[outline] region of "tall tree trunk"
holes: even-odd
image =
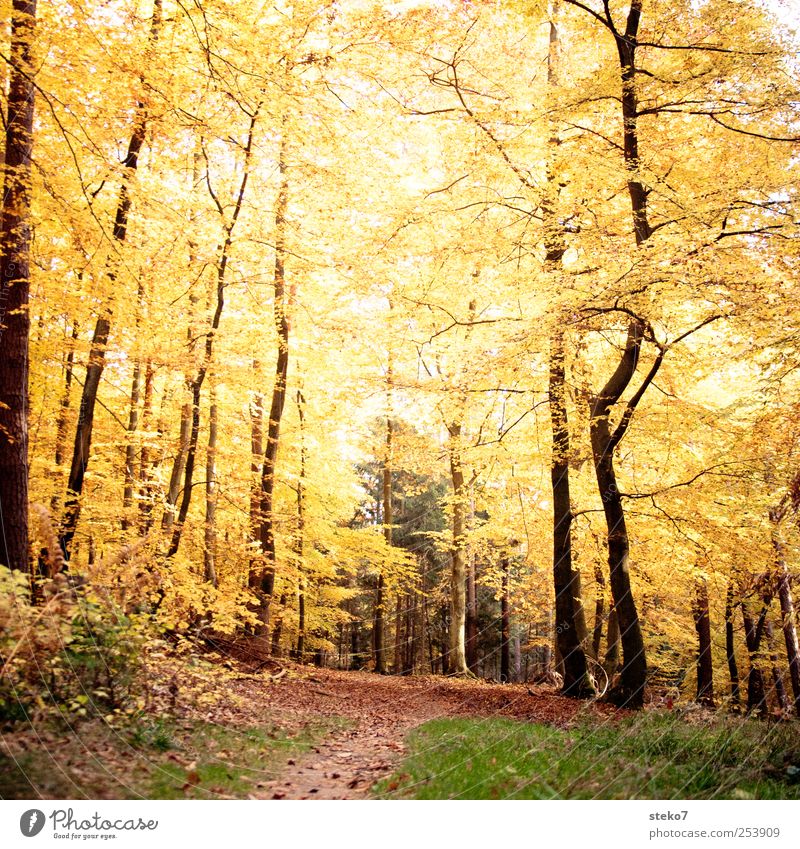
[[[501,562],[501,626],[500,681],[508,684],[511,680],[510,647],[511,636],[510,631],[510,615],[508,577],[509,569],[509,557],[504,557]]]
[[[461,444],[462,426],[460,422],[453,422],[448,425],[450,440],[449,450],[453,496],[452,522],[451,573],[451,604],[449,654],[448,666],[451,674],[469,674],[465,650],[466,605],[465,526],[465,506],[466,491],[461,458]]]
[[[137,358],[134,367],[131,388],[125,452],[124,485],[121,524],[123,532],[131,526],[131,513],[137,478],[136,460],[137,456],[135,437],[139,422],[139,408],[141,397],[141,360]]]
[[[620,643],[619,624],[615,606],[614,608],[613,603],[609,612],[607,633],[606,652],[603,663],[604,669],[608,676],[610,682],[617,672],[619,667],[619,653]]]
[[[285,403],[288,373],[290,328],[287,304],[285,273],[286,243],[286,214],[288,202],[288,183],[286,159],[287,133],[284,124],[279,153],[279,168],[280,180],[275,213],[275,261],[273,279],[273,316],[278,342],[278,349],[267,431],[266,445],[261,473],[261,491],[259,541],[263,560],[258,585],[261,603],[260,616],[260,632],[266,634],[269,625],[270,603],[274,588],[276,561],[275,532],[273,507],[281,422]]]
[[[60,481],[60,470],[64,463],[68,437],[68,420],[71,401],[71,390],[73,379],[75,344],[78,337],[78,323],[73,321],[71,336],[71,343],[66,357],[64,369],[64,390],[59,406],[56,428],[56,442],[54,456],[56,475],[59,480],[55,487],[50,503],[51,515],[57,516],[60,502],[60,493],[62,489]]]
[[[250,173],[250,166],[254,135],[259,112],[257,108],[250,118],[244,150],[243,171],[230,219],[226,222],[226,214],[215,194],[211,191],[208,170],[206,174],[210,193],[215,202],[222,221],[225,237],[221,247],[216,270],[216,303],[209,329],[206,333],[202,361],[191,384],[191,426],[184,470],[183,488],[177,517],[166,557],[171,558],[178,552],[193,493],[193,478],[199,438],[201,393],[205,378],[212,362],[215,338],[218,332],[225,301],[226,275],[234,233],[241,211]]]
[[[106,351],[111,328],[112,310],[108,304],[103,307],[95,325],[83,387],[63,514],[60,543],[66,559],[70,557],[70,547],[76,531],[80,512],[80,502],[86,470],[89,462],[95,409],[100,381],[104,370]],[[115,251],[126,240],[132,200],[129,189],[129,185],[138,167],[139,157],[145,140],[148,116],[144,99],[137,101],[133,122],[133,127],[126,154],[112,234]],[[152,58],[160,33],[162,21],[162,0],[154,0],[149,39],[147,58]],[[117,278],[116,262],[112,258],[106,266],[105,276],[113,286]]]
[[[302,390],[298,389],[296,398],[300,427],[300,472],[297,485],[297,531],[295,541],[295,555],[297,563],[298,579],[298,622],[297,655],[298,660],[302,662],[305,649],[305,635],[306,621],[305,602],[306,584],[304,554],[305,542],[305,483],[307,458],[306,454],[305,431],[305,399]]]
[[[694,623],[698,638],[698,653],[696,666],[697,674],[697,688],[696,699],[699,703],[714,708],[713,671],[711,634],[707,583],[704,578],[698,578],[695,582],[695,600],[693,610]]]
[[[157,461],[154,452],[151,447],[149,434],[153,412],[153,396],[155,372],[152,361],[148,358],[145,368],[144,395],[142,415],[142,428],[144,435],[141,448],[139,463],[139,489],[140,493],[139,508],[139,535],[144,535],[148,533],[150,528],[154,501],[154,473]],[[163,431],[163,419],[157,423],[158,437]]]
[[[767,610],[763,608],[758,623],[754,622],[746,604],[743,600],[741,603],[746,641],[750,666],[748,677],[747,709],[748,714],[756,709],[762,716],[766,716],[768,710],[764,678],[759,651],[760,641]]]
[[[35,89],[33,53],[36,23],[36,1],[13,0],[12,9],[9,81],[5,141],[5,161],[2,206],[0,214],[0,519],[3,531],[0,535],[0,563],[12,569],[29,571],[28,488],[28,426],[30,247],[31,167]]]
[[[790,578],[785,556],[785,548],[779,526],[777,517],[771,515],[773,522],[772,542],[775,555],[775,564],[777,573],[778,591],[781,612],[782,626],[787,655],[794,707],[796,714],[800,717],[800,651],[798,644],[797,624]]]
[[[741,708],[740,685],[740,680],[735,650],[733,617],[734,599],[733,582],[729,580],[726,593],[725,623],[726,645],[726,654],[730,680],[731,692],[731,707],[735,712],[739,712]]]
[[[603,630],[603,621],[605,613],[605,580],[602,569],[596,562],[594,575],[595,577],[595,608],[592,641],[591,654],[595,661],[599,661]]]
[[[387,546],[391,546],[393,533],[392,473],[393,451],[393,424],[391,415],[387,415],[386,423],[385,452],[382,475],[382,504],[384,536]],[[384,642],[385,632],[385,580],[382,571],[378,578],[375,604],[373,641],[375,657],[375,671],[381,674],[386,673],[386,663]],[[387,412],[391,413],[391,401]]]
[[[162,530],[169,531],[174,522],[178,499],[181,493],[181,483],[184,472],[189,444],[192,421],[192,406],[190,401],[181,407],[179,431],[179,438],[176,453],[174,457],[166,498],[165,508],[162,518]]]
[[[789,702],[784,684],[779,662],[775,646],[775,641],[773,625],[770,619],[765,620],[764,634],[769,655],[776,698],[779,708],[783,714],[788,714],[789,710]]]
[[[590,400],[591,439],[598,485],[607,521],[610,583],[620,629],[623,659],[619,683],[609,691],[610,701],[630,707],[642,707],[647,670],[645,651],[638,614],[631,590],[629,571],[629,543],[624,511],[614,468],[614,453],[627,428],[636,406],[657,372],[665,352],[662,347],[646,379],[626,406],[620,423],[612,434],[609,422],[610,414],[632,379],[638,361],[643,329],[637,319],[629,324],[628,341],[615,373],[599,395]],[[641,179],[639,146],[636,50],[643,0],[632,0],[628,8],[625,30],[618,29],[611,18],[610,6],[605,4],[604,13],[593,13],[606,27],[614,39],[618,54],[621,89],[621,109],[624,161],[628,174],[627,181],[634,238],[637,246],[644,244],[652,234],[647,205],[648,191]],[[585,12],[587,7],[568,0],[573,5],[581,5]]]
[[[563,330],[559,327],[551,334],[549,374],[549,404],[552,430],[551,483],[553,498],[553,582],[555,598],[556,646],[563,677],[562,693],[571,697],[587,698],[595,694],[588,672],[584,651],[576,617],[576,601],[580,604],[579,577],[573,567],[571,532],[573,518],[570,492],[569,465],[570,440],[567,407],[567,395]],[[556,125],[550,123],[550,153],[547,170],[547,183],[542,209],[545,232],[545,270],[556,279],[561,272],[566,245],[562,224],[558,219],[558,179],[555,172],[555,155],[559,142]],[[557,22],[558,5],[553,3],[550,12],[548,63],[548,85],[557,85],[560,46]]]
[[[551,482],[553,497],[553,578],[555,594],[556,642],[563,670],[563,694],[578,698],[588,698],[595,694],[589,678],[585,656],[579,634],[576,613],[577,580],[572,561],[571,527],[573,519],[571,505],[569,473],[569,437],[566,402],[563,338],[557,331],[551,338],[549,400],[552,429]]]
[[[216,388],[212,383],[210,390],[209,429],[206,458],[206,496],[204,562],[204,576],[206,581],[216,587],[218,582],[216,563],[217,542],[216,523],[216,514],[218,493],[216,464],[218,421],[218,414]]]
[[[618,705],[636,708],[642,706],[647,672],[645,648],[637,611],[631,588],[629,565],[629,540],[624,510],[614,467],[614,453],[631,418],[625,416],[612,434],[609,419],[611,411],[631,381],[636,368],[643,330],[637,321],[632,321],[629,326],[625,350],[614,373],[599,394],[589,399],[591,442],[598,489],[602,500],[607,527],[608,557],[611,589],[620,632],[622,651],[622,663],[619,682],[609,690],[609,699]],[[625,413],[632,409],[630,401]]]
[[[471,546],[466,557],[467,569],[466,590],[465,650],[468,667],[473,673],[477,673],[478,661],[478,621],[476,579],[476,563],[474,550]],[[474,506],[471,498],[470,513],[470,526],[472,523],[474,512]]]

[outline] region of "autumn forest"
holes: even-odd
[[[595,724],[666,722],[678,712],[710,728],[794,726],[800,710],[797,592],[800,583],[800,72],[795,4],[778,0],[293,0],[3,0],[0,74],[3,117],[0,326],[0,711],[11,751],[33,726],[63,737],[58,721],[150,730],[155,713],[186,717],[236,698],[246,714],[256,686],[271,711],[361,723],[372,692],[406,694],[408,729],[437,715],[508,713],[507,723],[588,714]],[[186,794],[249,795],[193,767],[176,779]],[[381,786],[355,771],[350,786],[403,794],[389,755]],[[777,797],[799,790],[780,770],[763,767]],[[58,798],[29,762],[25,788]],[[307,725],[308,741],[345,732]],[[0,782],[0,798],[23,792]],[[351,707],[324,708],[335,694]]]

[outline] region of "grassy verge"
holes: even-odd
[[[81,723],[77,733],[64,733],[64,729],[44,729],[28,735],[22,747],[14,746],[13,752],[0,752],[0,798],[118,798],[180,799],[243,798],[258,794],[264,783],[277,777],[289,758],[302,754],[342,724],[331,719],[294,729],[287,729],[271,724],[249,727],[219,725],[195,721],[157,721],[143,720],[124,729],[114,729],[98,720]]]
[[[393,776],[375,786],[375,795],[382,798],[461,799],[696,799],[715,798],[800,799],[800,735],[797,723],[764,724],[758,721],[728,718],[689,723],[684,716],[647,713],[625,720],[602,725],[582,724],[566,730],[505,719],[452,719],[431,721],[414,730],[408,739],[409,755]]]

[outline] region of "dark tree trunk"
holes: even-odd
[[[60,543],[66,559],[69,559],[71,544],[75,534],[80,512],[80,502],[86,470],[89,462],[95,409],[100,382],[105,366],[105,358],[111,326],[111,310],[106,306],[96,320],[82,393],[64,509]],[[133,128],[126,155],[112,234],[113,241],[121,244],[126,240],[132,199],[129,190],[129,184],[138,167],[139,157],[145,140],[147,123],[147,109],[144,101],[138,101],[134,115]],[[148,52],[152,53],[158,40],[162,21],[162,0],[154,0]],[[106,276],[113,285],[117,277],[116,268],[111,263],[106,269]]]
[[[204,538],[204,573],[205,581],[216,587],[217,583],[217,548],[216,515],[218,491],[217,486],[216,458],[217,450],[218,416],[216,393],[213,384],[210,392],[209,429],[206,458],[206,508]]]
[[[762,716],[766,716],[768,710],[765,685],[759,650],[760,641],[767,610],[763,608],[758,623],[754,622],[744,601],[741,603],[746,641],[750,665],[748,677],[747,706],[747,713],[757,710]]]
[[[785,715],[789,713],[789,702],[784,684],[779,662],[775,646],[774,629],[770,619],[765,620],[764,634],[769,654],[772,674],[776,698],[780,711]]]
[[[576,573],[572,564],[571,528],[573,519],[571,505],[569,473],[569,436],[566,401],[563,337],[557,332],[551,339],[549,397],[553,442],[551,464],[551,481],[553,497],[553,574],[555,595],[556,643],[563,670],[563,694],[579,698],[587,698],[594,695],[594,689],[589,678],[584,651],[580,640],[575,613],[577,589]]]
[[[595,609],[591,653],[594,660],[599,662],[600,656],[600,650],[602,641],[605,600],[605,579],[601,568],[599,564],[595,564]]]
[[[57,481],[50,503],[51,515],[56,517],[59,508],[61,487],[60,482],[60,470],[64,463],[68,437],[68,420],[71,401],[71,390],[73,379],[75,344],[78,337],[78,327],[77,322],[73,322],[71,337],[71,343],[66,357],[64,369],[64,392],[60,402],[56,428],[56,442],[54,456]]]
[[[612,605],[609,613],[607,633],[606,652],[603,665],[610,682],[618,671],[619,665],[619,653],[620,643],[619,624],[616,610]]]
[[[777,586],[781,612],[782,628],[786,649],[795,713],[800,717],[800,651],[798,644],[797,624],[791,584],[784,551],[784,545],[776,515],[772,516],[773,522],[773,544],[777,577]]]
[[[384,536],[387,546],[392,546],[392,529],[393,515],[392,492],[392,470],[391,466],[393,453],[393,426],[391,417],[387,416],[386,424],[385,455],[382,473],[382,508]],[[384,574],[380,573],[377,580],[374,614],[373,633],[373,641],[375,664],[375,671],[383,675],[386,671],[386,664],[384,640],[385,634],[385,583]]]
[[[733,617],[734,597],[733,582],[729,580],[726,595],[725,623],[726,645],[726,653],[731,689],[731,706],[733,711],[739,712],[741,708],[740,680],[735,650]]]
[[[274,496],[281,423],[286,397],[289,357],[289,339],[290,329],[287,302],[285,274],[286,244],[286,214],[288,202],[288,182],[286,162],[286,131],[284,127],[280,145],[279,162],[280,183],[275,212],[275,261],[273,277],[273,316],[278,342],[278,349],[268,422],[266,443],[261,476],[261,491],[259,541],[263,560],[260,577],[257,582],[261,602],[260,617],[260,631],[265,634],[268,628],[270,611],[270,603],[274,589],[276,558],[274,515]],[[255,576],[251,575],[251,586],[256,584]]]
[[[297,659],[302,662],[305,649],[305,630],[306,626],[305,595],[306,587],[304,553],[305,541],[305,487],[306,465],[307,460],[305,438],[305,399],[302,391],[298,389],[296,399],[299,419],[300,439],[300,473],[297,485],[297,531],[295,541],[295,549],[296,565],[298,573],[298,618]]]
[[[181,481],[183,477],[186,462],[192,423],[192,403],[187,403],[182,406],[181,411],[177,452],[174,457],[166,499],[165,508],[162,518],[162,530],[167,531],[172,527],[175,518],[177,502],[181,492]]]
[[[712,647],[709,608],[708,591],[705,579],[698,579],[695,583],[695,598],[693,610],[695,628],[698,636],[697,677],[697,685],[696,700],[706,706],[714,708]]]
[[[154,471],[157,463],[147,437],[142,442],[139,465],[140,472],[139,481],[140,490],[139,513],[139,531],[141,535],[146,535],[149,531],[151,525],[154,497]],[[153,399],[153,388],[155,372],[151,360],[146,362],[143,409],[142,416],[142,426],[145,434],[150,431],[152,415]],[[157,422],[157,428],[159,439],[163,431],[163,421]]]
[[[5,162],[2,207],[0,215],[0,518],[3,532],[0,536],[0,563],[12,569],[30,571],[28,530],[28,400],[30,320],[29,309],[31,224],[30,220],[31,170],[35,86],[33,80],[35,70],[32,53],[35,40],[36,2],[12,1],[10,64],[5,141]]]
[[[132,508],[137,476],[136,462],[137,456],[135,437],[139,422],[139,408],[141,397],[141,363],[138,358],[134,365],[130,397],[129,414],[127,429],[127,439],[125,453],[124,484],[121,526],[123,530],[127,530],[131,524],[131,518],[130,513]]]
[[[500,681],[508,684],[511,680],[510,647],[511,636],[510,631],[510,617],[508,581],[509,561],[506,556],[501,563],[501,641],[500,664]]]
[[[647,670],[644,644],[637,611],[631,588],[629,568],[629,540],[625,516],[614,467],[614,451],[619,440],[610,432],[609,417],[612,408],[632,378],[636,365],[641,337],[638,325],[631,323],[625,352],[614,374],[600,394],[591,399],[590,408],[591,438],[598,489],[603,503],[608,535],[608,557],[611,589],[619,627],[622,650],[622,664],[619,683],[609,691],[609,698],[620,706],[642,707]]]

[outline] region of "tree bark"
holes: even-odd
[[[287,306],[285,271],[286,247],[286,214],[288,203],[288,183],[286,159],[287,135],[285,125],[280,144],[278,164],[280,179],[275,211],[275,260],[273,278],[273,316],[278,342],[278,349],[267,430],[266,444],[261,474],[261,489],[259,541],[263,562],[258,580],[251,574],[251,585],[257,585],[260,597],[260,631],[265,634],[268,630],[271,600],[274,588],[276,560],[275,532],[273,507],[281,423],[286,397],[289,357],[289,343],[290,327]]]
[[[733,581],[728,581],[726,596],[725,623],[726,643],[726,654],[730,680],[731,692],[731,707],[734,712],[739,712],[741,708],[740,680],[735,650],[733,617],[734,599]]]
[[[31,168],[35,90],[33,53],[36,23],[36,1],[13,0],[12,8],[9,82],[5,139],[5,161],[2,206],[0,214],[0,516],[3,532],[0,536],[0,563],[12,569],[30,571],[28,513],[28,398],[30,317],[29,310],[31,222]]]
[[[206,503],[204,544],[204,573],[205,581],[216,587],[218,581],[216,563],[217,544],[216,521],[217,497],[218,499],[216,462],[218,423],[218,413],[216,393],[216,388],[212,385],[210,391],[209,429],[206,458]]]
[[[798,644],[797,624],[790,578],[785,556],[784,545],[777,519],[773,517],[773,533],[772,537],[777,575],[778,593],[781,611],[782,627],[786,649],[795,712],[800,717],[800,651]]]
[[[748,677],[747,708],[748,713],[756,710],[765,718],[768,710],[765,685],[759,650],[761,636],[766,615],[766,608],[762,609],[758,623],[754,622],[746,604],[743,600],[741,603],[746,641],[750,665]]]
[[[56,429],[56,442],[54,456],[56,470],[56,477],[60,480],[60,470],[64,463],[68,437],[68,420],[71,401],[71,390],[73,379],[75,344],[78,337],[78,322],[73,322],[71,337],[71,343],[65,360],[64,373],[64,391],[59,406]],[[56,517],[59,508],[61,487],[60,482],[56,482],[50,503],[51,515]]]
[[[305,537],[305,483],[307,458],[306,454],[305,431],[305,398],[302,391],[298,389],[296,398],[300,427],[300,473],[297,485],[297,530],[295,542],[295,552],[298,574],[298,622],[297,655],[298,660],[302,662],[305,649],[305,634],[306,622],[305,601],[306,585],[304,555]]]
[[[579,591],[572,559],[571,527],[573,519],[571,503],[569,473],[569,435],[567,413],[563,338],[558,331],[551,337],[549,401],[552,431],[551,482],[553,497],[553,578],[555,595],[556,641],[563,671],[562,693],[577,698],[589,698],[595,694],[589,677],[584,651],[580,638],[576,613],[576,598]]]
[[[713,669],[711,635],[708,593],[707,584],[704,578],[698,578],[695,582],[695,600],[693,608],[693,612],[695,627],[698,637],[698,653],[696,666],[697,674],[697,684],[696,699],[699,703],[711,708],[715,707],[713,684]]]
[[[631,588],[629,568],[629,540],[625,516],[614,467],[615,450],[624,433],[625,417],[612,434],[609,421],[611,411],[631,381],[637,365],[643,330],[637,321],[632,321],[629,326],[625,349],[614,373],[599,394],[590,398],[589,402],[591,442],[598,489],[601,497],[607,526],[608,556],[611,589],[620,632],[622,651],[622,664],[619,683],[609,690],[609,699],[618,705],[636,708],[642,707],[647,670],[644,644],[637,611]]]
[[[510,683],[511,679],[510,646],[511,637],[510,630],[509,590],[508,585],[509,561],[508,557],[504,557],[501,562],[501,628],[500,679],[501,683]]]
[[[595,608],[592,641],[591,654],[595,661],[599,661],[603,630],[603,621],[605,613],[605,579],[600,565],[596,563],[594,572],[595,580]]]
[[[771,668],[776,698],[779,708],[783,714],[788,714],[789,710],[789,702],[784,684],[776,650],[775,645],[774,631],[772,622],[769,618],[765,620],[764,633],[770,660]]]
[[[465,512],[465,485],[461,457],[461,440],[462,426],[460,422],[454,422],[448,425],[450,440],[449,452],[453,493],[451,562],[451,608],[448,668],[451,674],[469,674],[465,650],[466,601],[466,571],[464,554]]]
[[[475,552],[470,548],[467,557],[466,602],[465,649],[468,667],[473,673],[477,673],[478,659],[478,630]],[[471,502],[470,511],[470,523],[472,523],[474,508]]]

